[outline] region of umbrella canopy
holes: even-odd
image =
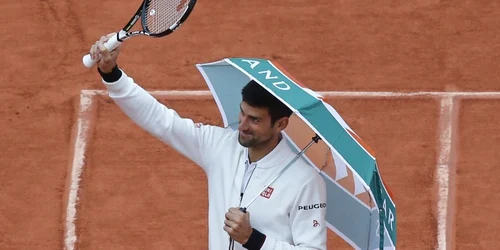
[[[296,80],[278,64],[269,60],[257,58],[226,58],[222,60],[196,65],[204,78],[218,106],[225,126],[236,130],[238,126],[239,105],[241,101],[241,90],[252,78],[290,108],[293,112],[288,126],[285,130],[286,138],[289,146],[299,154],[305,147],[307,150],[300,156],[321,174],[327,185],[327,218],[328,228],[337,234],[355,249],[395,249],[396,241],[396,206],[381,178],[373,152],[348,125],[331,105],[325,102],[319,94],[305,87]],[[317,135],[321,140],[311,144],[311,139]]]

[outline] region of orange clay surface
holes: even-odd
[[[435,0],[381,1],[300,0],[280,1],[210,1],[200,0],[188,21],[171,36],[159,39],[140,37],[126,41],[118,64],[147,90],[208,90],[194,64],[218,60],[225,57],[257,57],[275,60],[310,88],[320,91],[500,91],[498,74],[500,9],[495,1],[439,1]],[[80,103],[80,91],[86,89],[103,89],[97,71],[82,66],[81,59],[100,36],[122,29],[141,1],[95,0],[28,0],[24,1],[2,1],[0,48],[2,59],[0,63],[0,149],[0,249],[64,249],[69,174],[74,154],[75,124]],[[207,249],[207,201],[205,176],[199,168],[138,128],[106,97],[98,97],[78,200],[76,225],[77,249]],[[376,151],[383,178],[394,194],[398,212],[398,249],[435,249],[437,242],[437,199],[436,168],[439,149],[439,101],[430,98],[369,100],[350,98],[328,99],[357,133]],[[458,106],[457,136],[454,141],[456,166],[450,169],[455,180],[450,187],[454,194],[450,198],[449,249],[492,249],[498,246],[498,210],[497,157],[498,100],[463,100]],[[205,122],[220,124],[220,116],[213,100],[162,100],[181,114]],[[330,232],[330,249],[349,249]]]
[[[456,232],[457,242],[456,249],[464,250],[469,249],[491,249],[500,244],[500,240],[497,234],[500,226],[496,222],[500,221],[500,209],[498,205],[500,188],[497,177],[500,173],[498,154],[498,142],[500,138],[498,131],[498,124],[500,124],[500,115],[498,111],[500,100],[463,100],[460,109],[460,117],[464,117],[460,121],[457,149],[458,153],[456,170],[457,174],[456,203]]]

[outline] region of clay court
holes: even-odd
[[[143,87],[165,104],[177,110],[179,114],[201,122],[222,125],[222,119],[195,64],[219,60],[228,57],[258,57],[277,61],[299,80],[314,90],[325,94],[325,98],[376,153],[382,177],[393,193],[397,209],[397,249],[495,249],[500,243],[497,233],[500,229],[500,188],[495,177],[500,174],[496,154],[499,150],[500,94],[498,62],[500,58],[500,7],[495,1],[344,1],[340,0],[288,1],[200,1],[186,23],[172,35],[159,39],[142,37],[129,40],[122,48],[119,65]],[[207,249],[208,234],[206,177],[200,168],[142,130],[126,117],[107,95],[95,68],[86,69],[80,60],[100,36],[121,29],[141,2],[109,0],[97,1],[28,0],[3,2],[1,49],[3,59],[0,63],[2,86],[0,112],[1,116],[0,221],[0,249]],[[352,249],[329,230],[329,249]]]

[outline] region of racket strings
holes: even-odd
[[[153,34],[158,34],[164,32],[181,19],[185,12],[188,7],[190,0],[150,0],[148,3],[145,14],[146,25],[149,31]]]

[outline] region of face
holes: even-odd
[[[286,118],[283,118],[275,122],[275,124],[271,124],[271,118],[266,108],[257,108],[249,105],[244,101],[240,103],[239,126],[239,141],[242,146],[247,147],[256,147],[263,146],[270,142],[274,137],[278,136],[279,132],[286,126]]]

